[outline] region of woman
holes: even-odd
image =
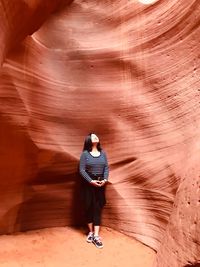
[[[103,244],[99,236],[100,225],[101,221],[101,214],[103,206],[106,204],[105,193],[105,184],[107,183],[109,171],[107,159],[105,152],[102,149],[97,134],[91,133],[86,137],[85,141],[82,154],[81,153],[79,168],[80,173],[83,178],[83,192],[87,223],[89,230],[87,237],[87,242],[94,243],[97,248],[102,248]]]

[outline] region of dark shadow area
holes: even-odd
[[[78,227],[86,225],[85,224],[85,218],[83,201],[82,194],[83,179],[79,173],[78,170],[74,178],[74,185],[72,197],[72,225],[74,226],[78,226]]]
[[[200,267],[200,263],[196,263],[192,264],[188,264],[183,267]]]
[[[14,228],[14,231],[25,231],[51,227],[76,226],[80,227],[84,225],[84,215],[82,206],[81,195],[81,178],[77,172],[67,175],[61,175],[52,177],[52,174],[49,174],[49,179],[43,178],[37,179],[36,178],[37,182],[32,182],[24,186],[24,190],[22,203],[19,209]]]

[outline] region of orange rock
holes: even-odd
[[[199,1],[158,1],[150,6],[134,1],[88,1],[78,0],[73,2],[57,1],[19,1],[18,5],[12,6],[9,1],[1,0],[0,13],[3,22],[0,37],[0,58],[3,63],[0,73],[1,121],[0,168],[1,172],[0,233],[9,233],[46,227],[80,224],[84,221],[80,206],[80,183],[77,173],[77,167],[84,139],[87,133],[93,131],[98,134],[107,153],[110,165],[110,183],[107,188],[107,196],[108,202],[103,215],[103,224],[124,232],[158,251],[156,267],[178,267],[197,262],[199,255],[199,210],[197,205],[200,195],[197,184],[199,169],[198,165],[199,143],[199,52],[200,30],[199,26],[200,10]],[[184,199],[185,195],[192,196],[190,200]],[[192,249],[190,253],[186,247]]]

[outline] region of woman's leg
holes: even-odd
[[[101,225],[94,225],[94,236],[99,236],[100,226]]]
[[[99,233],[101,221],[101,218],[102,208],[101,208],[99,203],[97,203],[99,202],[95,203],[93,213],[93,217],[94,229],[95,235],[98,235]]]
[[[90,232],[93,232],[93,208],[91,205],[86,211],[86,217],[88,228]]]
[[[93,242],[93,234],[94,236],[93,231],[93,208],[91,207],[87,210],[86,214],[87,220],[87,224],[89,231],[88,235],[87,236],[86,241],[90,243]]]
[[[103,244],[100,238],[99,239],[99,234],[101,221],[101,217],[102,209],[98,203],[95,208],[94,215],[94,237],[93,242],[97,248],[102,248],[103,246]]]
[[[91,222],[87,224],[88,226],[89,232],[93,232],[93,223]]]
[[[99,236],[100,226],[101,222],[101,218],[102,208],[101,208],[99,203],[97,203],[99,202],[95,203],[94,212],[93,223],[94,221],[94,236]]]

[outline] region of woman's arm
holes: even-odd
[[[90,183],[91,183],[92,179],[91,178],[85,170],[86,168],[86,156],[84,152],[81,154],[79,165],[79,171],[81,175],[84,179]]]
[[[107,157],[105,152],[104,151],[105,165],[104,170],[103,177],[106,183],[108,181],[109,171],[109,169]]]

